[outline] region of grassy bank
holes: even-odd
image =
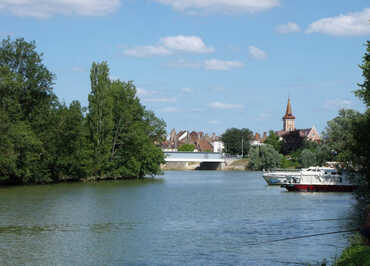
[[[352,242],[351,245],[344,250],[341,255],[336,261],[334,264],[336,266],[370,266],[370,246],[365,244],[365,241],[358,235],[357,235]]]

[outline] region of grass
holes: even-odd
[[[354,238],[350,246],[343,251],[341,255],[336,261],[333,266],[370,266],[370,246],[365,244],[364,245],[364,241],[359,235],[355,237]]]

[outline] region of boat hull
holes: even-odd
[[[263,176],[264,180],[266,181],[268,185],[282,185],[287,183],[288,181],[286,177],[275,177],[267,176]]]
[[[285,184],[281,186],[285,188],[289,191],[298,192],[351,192],[355,190],[357,186],[351,185],[338,185],[308,184]]]

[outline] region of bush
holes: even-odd
[[[195,148],[195,145],[193,144],[185,144],[181,145],[178,149],[178,151],[185,152],[193,152]]]
[[[249,162],[248,167],[253,170],[258,170],[276,168],[281,166],[281,163],[283,156],[276,151],[272,145],[267,144],[265,145],[256,146],[250,149],[249,158]]]

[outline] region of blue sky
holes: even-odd
[[[166,121],[168,129],[186,129],[221,134],[229,127],[246,128],[262,133],[271,129],[280,130],[287,99],[290,94],[297,128],[307,128],[313,125],[320,131],[324,129],[327,121],[335,117],[339,109],[344,107],[364,111],[364,106],[352,95],[357,83],[362,81],[361,72],[358,67],[365,51],[365,42],[370,39],[370,3],[364,0],[311,1],[265,0],[48,0],[0,0],[0,37],[4,38],[9,35],[13,38],[24,37],[27,41],[36,40],[37,50],[44,53],[44,61],[48,68],[56,74],[55,92],[60,99],[68,103],[77,98],[85,107],[90,89],[89,69],[93,61],[108,61],[113,79],[133,80],[138,90],[142,103]]]

